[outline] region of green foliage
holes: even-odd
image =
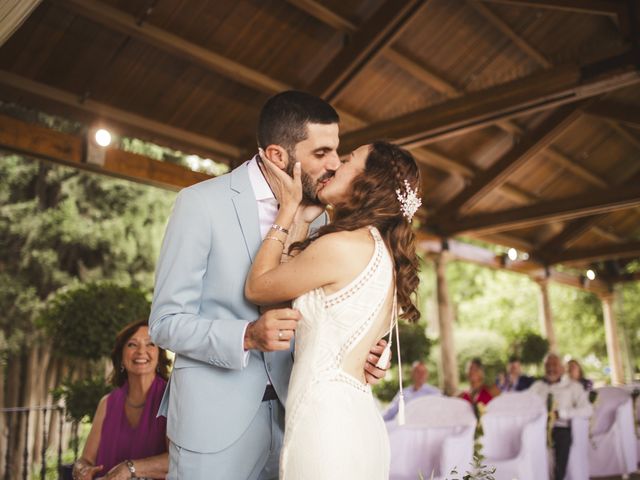
[[[373,394],[382,402],[389,402],[392,400],[399,390],[399,382],[397,372],[397,367],[391,369],[387,374],[385,379],[381,381],[372,387]],[[403,376],[403,381],[407,380]]]
[[[36,321],[47,298],[61,288],[71,288],[81,283],[108,281],[124,286],[131,286],[147,292],[152,289],[154,268],[168,215],[175,196],[172,192],[58,166],[52,166],[15,155],[0,155],[0,281],[0,359],[32,342],[39,329]],[[83,318],[79,325],[88,325],[88,320]],[[86,329],[85,334],[90,336],[94,333]]]
[[[107,394],[111,390],[110,386],[106,384],[104,378],[92,378],[74,382],[65,381],[60,387],[53,390],[53,396],[56,401],[64,399],[68,419],[77,422],[87,421],[91,423],[98,404],[101,398]]]
[[[526,332],[519,338],[512,343],[511,349],[512,353],[520,357],[521,363],[525,365],[530,364],[540,364],[549,350],[549,341],[536,332]]]
[[[410,365],[417,360],[425,361],[428,356],[432,341],[426,336],[425,325],[421,323],[411,323],[399,321],[399,330],[402,361],[405,366]],[[397,366],[398,360],[394,342],[391,362],[393,366]]]
[[[39,323],[44,326],[52,340],[55,348],[66,355],[88,359],[98,359],[109,354],[118,331],[128,323],[138,320],[148,318],[150,305],[142,291],[129,287],[122,287],[109,283],[93,283],[82,285],[72,289],[63,289],[50,298],[40,316]]]
[[[497,373],[504,370],[507,352],[507,343],[504,337],[500,334],[494,331],[478,330],[472,330],[468,329],[455,332],[456,349],[460,378],[466,382],[466,367],[468,362],[472,359],[477,357],[481,359],[485,370],[486,383],[490,384],[494,383]]]

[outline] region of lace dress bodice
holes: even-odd
[[[374,405],[370,388],[364,381],[364,363],[371,348],[388,329],[393,292],[393,262],[377,228],[369,227],[370,232],[374,240],[374,251],[365,269],[347,285],[334,293],[328,295],[321,288],[310,291],[295,300],[292,306],[302,312],[296,331],[294,365],[289,387],[289,393],[286,408],[286,428],[283,452],[281,478],[299,478],[300,473],[294,474],[287,470],[287,455],[294,445],[310,441],[312,435],[320,435],[327,422],[309,419],[309,408],[313,409],[320,418],[338,419],[345,414],[340,407],[350,397],[366,399],[372,406],[371,411],[362,417],[362,431],[353,434],[365,433],[369,423],[378,428],[381,421]],[[381,449],[385,449],[386,435],[383,424],[381,434],[384,438]],[[308,470],[303,478],[314,478]],[[326,439],[335,444],[336,438]],[[297,433],[298,428],[305,431]]]

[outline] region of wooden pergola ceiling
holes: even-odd
[[[640,164],[640,56],[638,46],[638,10],[632,0],[385,0],[293,0],[268,7],[254,1],[184,2],[151,2],[143,7],[123,0],[46,0],[0,50],[0,100],[34,107],[88,123],[107,122],[115,131],[236,165],[253,154],[253,128],[260,105],[271,93],[291,88],[305,89],[330,99],[340,112],[343,152],[377,138],[389,138],[411,149],[423,169],[426,208],[420,217],[426,233],[446,238],[463,232],[483,240],[528,250],[536,267],[565,262],[582,269],[599,260],[638,258],[639,232],[613,212],[620,212],[640,223],[637,177]],[[111,162],[85,168],[134,179],[168,187],[172,176],[142,160],[110,154]],[[0,124],[0,145],[27,154],[30,150],[6,132],[22,129],[5,118]],[[174,169],[177,187],[203,178]],[[43,149],[31,153],[59,162],[56,153]],[[63,57],[71,49],[84,69]],[[130,174],[137,161],[148,166]],[[82,157],[68,162],[84,166]]]

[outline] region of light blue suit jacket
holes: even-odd
[[[265,353],[251,350],[248,363],[244,368],[243,335],[246,323],[258,319],[258,308],[244,298],[244,282],[261,242],[257,205],[245,163],[226,175],[199,183],[183,190],[178,195],[166,231],[156,272],[156,281],[149,325],[152,339],[160,346],[176,353],[174,370],[159,412],[168,416],[168,435],[172,442],[191,451],[207,453],[224,450],[243,434],[258,411],[267,382],[272,383],[281,401],[285,404],[292,363],[292,351]],[[319,226],[327,221],[324,215],[317,220]]]

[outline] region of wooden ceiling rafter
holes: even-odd
[[[144,139],[161,144],[166,144],[178,150],[186,148],[191,153],[196,153],[203,156],[212,156],[217,160],[229,162],[241,155],[242,150],[235,146],[212,138],[206,135],[199,134],[172,126],[131,112],[119,109],[103,103],[28,79],[10,72],[0,70],[0,85],[36,97],[47,100],[89,116],[95,121],[107,119],[112,122],[117,129],[141,133]]]
[[[443,221],[438,224],[438,233],[447,236],[457,235],[466,232],[473,232],[477,235],[531,227],[551,222],[562,221],[621,210],[640,206],[640,183],[606,191],[590,192],[562,199],[549,200],[534,205],[494,212],[478,214],[451,221]]]
[[[353,79],[359,73],[388,46],[394,42],[402,33],[419,10],[426,4],[428,0],[386,0],[361,27],[352,35],[350,40],[334,57],[308,86],[307,90],[330,101],[334,101]]]
[[[640,257],[640,241],[633,241],[625,243],[601,246],[583,249],[573,249],[558,253],[548,258],[547,262],[550,266],[559,263],[588,262],[601,261],[619,258],[623,258]]]
[[[614,17],[618,15],[621,10],[625,10],[626,6],[624,1],[616,0],[481,0],[485,2],[515,6],[520,6],[556,10],[577,13],[601,15]]]
[[[251,88],[271,94],[292,88],[287,84],[215,52],[148,23],[140,23],[136,17],[123,12],[97,0],[51,0],[56,4],[101,25],[151,45],[163,51],[171,53],[188,60],[206,69],[217,73],[229,79]]]
[[[468,186],[448,202],[439,208],[436,214],[432,216],[433,225],[437,227],[438,222],[446,217],[457,217],[463,214],[477,203],[494,189],[502,185],[507,181],[508,177],[546,147],[569,128],[581,115],[578,105],[573,104],[562,107],[555,112],[540,125],[527,133],[503,155],[486,170],[479,173]]]
[[[587,283],[583,277],[556,270],[555,268],[549,267],[532,260],[511,262],[503,255],[497,255],[493,252],[482,247],[451,239],[447,241],[444,247],[442,241],[430,239],[422,239],[418,237],[417,248],[428,254],[444,254],[453,260],[464,261],[491,268],[509,271],[526,275],[535,281],[547,279],[560,284],[574,287],[600,295],[610,291],[610,285],[598,278]]]
[[[631,53],[627,53],[593,64],[580,67],[564,65],[483,90],[470,93],[437,105],[431,106],[397,117],[381,121],[343,135],[342,142],[347,149],[366,143],[373,138],[386,137],[408,148],[424,145],[491,125],[498,121],[545,110],[635,84],[640,81],[640,73]]]
[[[481,1],[477,0],[467,0],[467,4],[469,5],[485,19],[503,34],[509,38],[516,46],[528,56],[537,62],[541,66],[546,69],[553,67],[553,63],[547,59],[545,55],[533,46],[527,41],[502,19]]]

